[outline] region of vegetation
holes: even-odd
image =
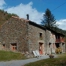
[[[42,25],[45,26],[50,27],[54,27],[56,23],[55,19],[53,15],[49,9],[46,9],[45,14],[43,16]]]
[[[55,31],[64,35],[65,37],[65,44],[66,42],[66,30],[63,30],[57,27],[56,22],[56,21],[53,15],[49,9],[46,9],[44,16],[43,14],[43,19],[41,23],[43,27],[46,27],[51,29]]]
[[[10,18],[12,17],[10,16],[18,16],[16,14],[12,14],[5,12],[7,11],[1,10],[0,11],[0,26]]]
[[[26,59],[25,56],[20,53],[16,53],[9,51],[0,51],[0,61],[4,61],[15,60]]]
[[[51,27],[52,31],[53,30],[66,36],[66,30],[63,30],[57,27]]]
[[[46,59],[35,62],[24,65],[27,66],[66,66],[66,54],[60,54],[58,58],[54,58],[50,59],[51,58],[47,59]]]
[[[62,49],[59,47],[58,47],[55,52],[57,53],[55,54],[58,54],[62,53]]]
[[[53,15],[49,9],[46,9],[44,16],[43,14],[43,19],[41,23],[42,25],[42,26],[50,28],[55,31],[63,34],[66,36],[66,30],[63,30],[57,27],[56,22],[56,20]]]

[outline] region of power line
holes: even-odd
[[[53,11],[57,9],[65,4],[66,4],[66,2],[64,2],[64,3],[60,5],[54,9],[51,11]]]

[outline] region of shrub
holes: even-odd
[[[62,53],[62,49],[59,47],[58,47],[55,52],[58,53],[56,54]]]

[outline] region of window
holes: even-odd
[[[42,33],[39,33],[39,36],[42,41],[43,38]]]
[[[11,50],[17,50],[17,43],[11,43]]]
[[[3,44],[3,48],[5,48],[5,44]]]
[[[2,45],[5,46],[5,44]]]
[[[52,43],[49,43],[49,49],[51,44]]]

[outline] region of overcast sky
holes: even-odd
[[[54,16],[55,16],[56,22],[57,20],[58,27],[64,30],[66,30],[66,6],[65,8],[66,4],[66,0],[0,0],[0,9],[2,9],[10,13],[15,13],[16,14],[21,18],[25,18],[26,20],[26,14],[29,14],[30,16],[30,20],[31,20],[39,24],[41,23],[41,20],[46,9],[49,8]]]

